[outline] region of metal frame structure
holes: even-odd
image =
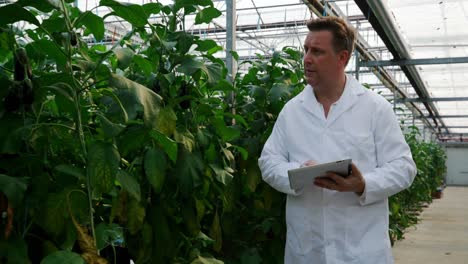
[[[286,19],[286,10],[297,10],[301,6],[307,6],[311,15],[319,16],[330,15],[343,17],[356,27],[358,34],[356,42],[356,53],[353,59],[354,70],[346,71],[361,80],[375,76],[379,83],[370,82],[369,86],[377,91],[394,104],[394,108],[398,116],[408,124],[420,126],[424,132],[429,131],[440,140],[447,140],[448,135],[455,134],[454,138],[460,137],[460,133],[450,133],[456,129],[468,129],[461,123],[447,121],[447,118],[468,118],[468,115],[461,114],[457,115],[439,113],[437,106],[445,102],[464,102],[468,101],[466,94],[459,96],[453,93],[450,97],[434,96],[429,93],[427,88],[418,69],[418,65],[468,63],[468,57],[453,57],[414,59],[410,56],[409,49],[402,37],[400,31],[383,1],[349,0],[305,0],[301,3],[259,5],[259,0],[249,0],[250,7],[236,9],[236,0],[220,0],[215,2],[216,7],[222,11],[225,16],[226,23],[215,20],[210,25],[193,27],[185,30],[201,37],[213,38],[226,47],[225,58],[229,76],[235,76],[237,68],[236,63],[229,51],[238,51],[244,54],[239,56],[240,61],[256,59],[254,55],[244,56],[252,48],[265,53],[264,57],[269,58],[275,48],[274,42],[268,42],[269,39],[279,38],[304,38],[308,32],[305,26],[306,20],[297,17],[293,19]],[[129,30],[128,25],[117,18],[111,21],[107,20],[105,24],[106,31],[105,38],[100,44],[110,43],[125,36]],[[245,12],[257,18],[257,22],[238,24],[239,12]],[[284,19],[281,23],[278,19],[268,20],[265,14],[284,8]],[[337,5],[343,6],[348,3],[352,4],[356,10],[361,10],[360,14],[354,11],[348,17],[348,10],[340,9]],[[369,34],[377,35],[382,40],[376,45],[370,45],[368,40]],[[455,46],[467,47],[468,43],[459,40]],[[468,139],[468,133],[461,136],[463,140]],[[151,20],[160,19],[157,15]],[[446,126],[444,120],[451,124]],[[438,47],[443,44],[432,44]],[[78,0],[74,3],[78,7]],[[432,46],[430,43],[424,47]],[[7,4],[9,0],[3,0]]]
[[[404,42],[402,37],[392,20],[391,16],[380,1],[375,1],[355,0],[355,2],[364,14],[368,14],[368,20],[384,42],[395,59],[398,60],[410,58],[409,49]],[[430,97],[418,71],[413,65],[403,65],[402,69],[409,81],[420,98],[428,98]],[[434,132],[441,132],[443,126],[448,134],[449,132],[441,118],[437,118],[439,115],[437,108],[432,102],[424,102],[423,104],[429,113],[428,117],[420,115],[424,118],[429,118],[433,120],[437,130],[434,129]]]
[[[395,99],[398,97],[409,98],[409,96],[403,87],[395,79],[392,74],[382,67],[369,68],[382,83],[386,87],[394,93],[394,108],[397,108]],[[360,60],[371,61],[380,60],[379,54],[369,51],[370,47],[363,37],[358,34],[356,42],[356,49],[359,53]],[[413,116],[412,124],[414,124],[415,111],[419,117],[423,118],[423,123],[435,133],[438,131],[432,125],[425,116],[426,116],[416,103],[412,102],[404,102],[405,106],[410,109]],[[308,0],[306,3],[309,7],[316,15],[321,16],[325,11],[325,7],[320,0]],[[327,9],[328,14],[343,17],[346,16],[341,13],[330,4]],[[359,78],[360,67],[358,62],[357,64],[355,73],[357,78]],[[437,121],[434,121],[437,127]],[[329,1],[325,1],[326,5]],[[365,17],[361,17],[361,19],[365,19]]]
[[[468,63],[468,57],[456,57],[452,58],[437,58],[415,59],[401,59],[397,60],[379,61],[366,61],[360,62],[360,66],[365,67],[389,66],[398,66],[421,65],[445,64]]]

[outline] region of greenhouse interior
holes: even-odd
[[[363,264],[468,263],[468,0],[287,0],[275,2],[257,0],[0,0],[0,263],[80,264],[145,263],[235,264],[356,263]],[[344,173],[338,173],[338,163],[347,161]],[[353,34],[354,48],[349,49],[349,34]],[[339,37],[341,27],[349,30]]]

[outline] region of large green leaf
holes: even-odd
[[[108,224],[104,222],[103,222],[96,226],[96,238],[97,250],[101,250],[108,245],[112,245],[117,244],[115,243],[124,239],[123,230],[123,228],[118,225],[114,223]]]
[[[16,3],[18,4],[24,7],[24,6],[28,6],[36,8],[36,9],[41,11],[47,13],[51,11],[56,7],[53,5],[48,1],[28,0],[20,0]]]
[[[219,260],[212,257],[206,257],[198,256],[196,259],[191,262],[191,264],[223,264],[224,262]]]
[[[28,246],[24,240],[16,236],[13,236],[8,239],[9,240],[3,239],[3,233],[2,235],[2,239],[0,239],[0,257],[1,263],[10,264],[18,264],[29,263],[28,250]],[[4,232],[2,229],[2,233]]]
[[[159,14],[161,11],[163,5],[160,3],[147,3],[142,6],[148,18],[152,14]]]
[[[183,145],[188,151],[192,152],[195,147],[195,138],[193,134],[189,131],[187,130],[183,130],[185,131],[175,131],[175,135],[174,135],[176,142],[177,142]]]
[[[162,98],[151,90],[146,87],[142,85],[117,74],[111,74],[109,81],[110,86],[118,89],[128,91],[132,95],[133,95],[136,101],[135,103],[142,107],[144,113],[143,114],[144,121],[147,126],[153,128],[157,126],[157,119],[161,104]]]
[[[42,28],[46,29],[49,32],[54,32],[53,34],[57,32],[64,32],[66,31],[66,27],[65,20],[63,17],[56,16],[52,16],[42,22]],[[58,33],[60,37],[60,35],[62,33]]]
[[[221,229],[219,216],[217,210],[213,218],[212,224],[210,228],[210,237],[214,239],[215,241],[213,248],[216,252],[220,252],[222,247],[222,231]]]
[[[196,41],[197,46],[199,46],[195,49],[198,51],[204,52],[202,51],[207,51],[218,46],[218,45],[215,41],[210,39],[205,39],[207,40],[200,40]]]
[[[113,189],[114,185],[114,181],[119,167],[120,161],[120,155],[115,146],[109,143],[99,142],[94,142],[89,146],[88,153],[87,162],[87,166],[88,174],[91,180],[91,184],[94,189],[97,193],[108,193]]]
[[[234,171],[230,168],[223,169],[218,165],[214,164],[210,164],[211,169],[212,168],[216,175],[216,178],[217,180],[225,185],[228,185],[232,180],[234,175],[230,174]]]
[[[205,214],[206,208],[204,201],[196,199],[195,201],[195,205],[197,214],[197,221],[200,222],[203,218]]]
[[[46,197],[45,201],[43,200],[37,203],[38,205],[35,214],[34,221],[50,236],[58,238],[62,235],[71,216],[70,213],[72,213],[74,218],[81,223],[87,223],[89,220],[89,207],[87,197],[81,190],[64,189],[64,190],[58,193],[49,193]],[[36,193],[32,193],[33,197],[40,198]],[[39,189],[34,191],[40,192]],[[44,187],[48,186],[39,186]]]
[[[230,141],[236,139],[240,136],[240,132],[239,130],[232,127],[227,127],[223,119],[219,118],[217,118],[213,120],[213,123],[219,136],[225,141]]]
[[[114,52],[117,58],[118,62],[118,67],[122,70],[126,69],[131,63],[135,54],[131,49],[127,48],[118,48],[120,49],[115,49]]]
[[[148,144],[147,142],[151,139],[149,135],[149,129],[142,124],[140,125],[132,125],[127,126],[124,132],[119,135],[117,143],[119,151],[123,157],[130,155],[136,155],[141,152],[142,149]]]
[[[265,101],[267,96],[267,92],[265,88],[260,86],[254,85],[247,85],[249,95],[255,99],[255,101],[259,103],[260,104]]]
[[[134,199],[130,199],[130,201],[128,207],[128,215],[127,213],[128,221],[128,227],[130,234],[135,234],[140,230],[141,230],[146,214],[145,208],[137,201]]]
[[[221,16],[222,13],[217,9],[213,7],[208,7],[202,10],[198,13],[197,14],[195,18],[195,24],[210,23],[213,19],[218,17]]]
[[[170,223],[164,208],[163,204],[157,203],[159,204],[153,204],[150,210],[151,210],[149,216],[153,229],[155,241],[155,245],[159,245],[165,249],[163,250],[154,250],[153,256],[152,263],[165,263],[163,256],[170,256],[172,257],[175,253],[177,245],[177,241],[173,239],[177,229],[171,228]]]
[[[191,0],[178,0],[176,1],[175,1],[173,9],[174,8],[173,12],[177,12],[181,9],[183,8],[185,9],[184,12],[185,15],[192,13],[196,11],[196,6],[213,6],[213,2],[210,0],[195,0],[197,1]]]
[[[183,147],[179,149],[179,153],[175,167],[175,175],[179,186],[181,190],[184,195],[189,196],[194,188],[201,184],[201,177],[204,167],[202,160],[199,153],[192,153]]]
[[[20,21],[27,21],[39,27],[40,23],[32,13],[25,9],[20,5],[16,4],[11,4],[0,7],[0,27],[3,27],[9,24],[11,24]]]
[[[237,146],[233,145],[232,147],[238,151],[239,151],[239,152],[244,160],[247,160],[249,154],[247,153],[249,153],[246,149],[239,146]]]
[[[141,192],[140,185],[135,176],[128,173],[120,169],[117,173],[117,179],[120,183],[123,189],[127,191],[131,195],[139,202],[141,199]]]
[[[141,5],[122,3],[116,1],[110,0],[101,0],[100,3],[101,6],[108,6],[115,12],[111,13],[124,19],[134,26],[141,27],[145,26],[148,22],[147,20],[148,16],[144,9]]]
[[[199,70],[205,73],[208,79],[208,83],[215,84],[222,78],[222,66],[216,63],[212,63],[208,64],[193,57],[189,57],[185,59],[177,69],[177,71],[181,72],[189,76],[195,74]]]
[[[121,133],[125,128],[125,126],[124,125],[111,122],[109,119],[102,114],[101,113],[97,113],[97,116],[99,116],[101,127],[105,134],[109,137],[114,137]]]
[[[157,130],[168,136],[172,136],[174,133],[176,129],[176,125],[177,117],[175,113],[172,108],[168,107],[164,107],[166,108],[161,109],[158,116],[157,123]]]
[[[45,55],[52,59],[56,62],[59,67],[64,67],[66,63],[67,60],[65,55],[63,51],[52,41],[45,39],[41,39],[32,43],[31,42],[32,47],[41,54]]]
[[[36,223],[51,236],[56,237],[60,235],[63,231],[65,227],[66,219],[68,215],[67,198],[65,191],[60,193],[49,193],[46,201],[41,203],[42,205],[35,218]]]
[[[24,123],[21,119],[11,115],[4,115],[0,120],[0,153],[15,154],[19,152],[22,145],[22,133],[23,129],[21,129]]]
[[[44,0],[47,2],[52,6],[55,8],[63,11],[63,7],[61,1],[62,0]]]
[[[0,59],[0,63],[2,63],[2,64],[7,60],[8,60],[12,53],[10,49],[10,43],[12,42],[11,33],[7,31],[2,31],[4,32],[0,32],[0,55],[1,55]],[[8,76],[4,70],[5,69],[0,69],[0,80],[3,86],[3,82],[8,81],[9,81]],[[4,86],[8,87],[9,85]]]
[[[246,186],[250,191],[250,192],[254,193],[257,187],[257,186],[261,181],[261,173],[258,167],[256,160],[249,160],[248,162],[247,169],[247,173]]]
[[[84,25],[94,36],[97,42],[103,39],[105,30],[103,18],[96,15],[92,12],[90,11],[86,11],[78,18],[77,23],[77,27]]]
[[[254,264],[261,263],[262,261],[262,259],[260,255],[259,254],[257,249],[253,248],[254,249],[249,249],[243,252],[240,257],[241,261],[241,264]]]
[[[176,47],[178,54],[183,55],[187,53],[190,49],[194,43],[194,41],[195,37],[191,34],[187,32],[183,31],[179,31],[181,32],[177,32],[169,34],[168,39],[168,40],[176,42]]]
[[[73,165],[65,164],[60,164],[55,167],[55,170],[59,172],[63,173],[67,175],[72,176],[78,179],[84,180],[85,178],[85,172],[83,171],[84,170]]]
[[[160,144],[170,159],[175,163],[177,159],[178,147],[176,142],[160,132],[155,130],[153,130],[148,134]]]
[[[183,220],[183,222],[190,236],[194,236],[200,233],[201,229],[200,222],[198,221],[196,208],[194,203],[191,198],[190,200],[184,201],[183,204],[180,209]]]
[[[140,55],[136,55],[133,57],[133,61],[142,69],[145,74],[146,75],[150,75],[153,70],[153,66],[151,62],[148,59],[144,58]]]
[[[2,192],[6,195],[8,199],[12,204],[15,208],[21,203],[23,199],[24,193],[25,192],[27,187],[26,182],[24,178],[17,178],[9,176],[2,174],[0,174],[0,192]]]
[[[145,175],[148,180],[156,193],[160,193],[162,189],[164,182],[166,173],[167,163],[165,153],[160,149],[152,148],[145,152],[144,163]]]
[[[281,101],[285,101],[290,95],[289,87],[287,84],[281,83],[275,83],[269,92],[268,97],[271,102],[274,103]]]
[[[62,251],[57,251],[49,255],[41,261],[41,264],[61,264],[65,263],[70,264],[85,264],[84,258],[80,258],[82,257],[76,253],[69,251],[64,251],[66,250]]]
[[[79,223],[84,224],[89,223],[90,219],[89,218],[89,206],[88,199],[87,195],[80,190],[75,190],[65,189],[62,193],[63,196],[69,204],[69,207],[72,211],[73,216]],[[65,216],[68,220],[71,216],[67,208]],[[67,206],[68,208],[68,203]]]

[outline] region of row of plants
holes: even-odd
[[[304,89],[302,54],[296,49],[286,48],[267,59],[259,55],[256,60],[241,62],[248,65],[248,71],[238,73],[232,82],[226,81],[227,71],[223,61],[215,56],[222,48],[214,41],[185,33],[185,16],[195,15],[195,24],[207,23],[221,15],[210,0],[180,0],[171,5],[152,3],[142,5],[126,4],[111,0],[100,0],[100,6],[108,7],[114,15],[130,24],[133,30],[110,47],[87,43],[92,39],[99,41],[106,38],[104,21],[108,16],[100,17],[89,11],[83,12],[72,5],[73,0],[22,0],[0,8],[0,193],[0,211],[5,213],[0,224],[0,263],[116,263],[130,258],[139,263],[282,263],[285,237],[284,196],[262,182],[257,160],[279,112],[287,101]],[[437,184],[443,172],[442,153],[437,145],[418,142],[414,133],[407,137],[420,171],[411,189],[391,198],[391,235],[409,224],[407,214],[422,202],[431,198],[427,195]],[[26,21],[30,26],[26,29],[16,27],[18,21]],[[147,22],[154,14],[161,18],[158,22]]]
[[[411,186],[407,189],[389,198],[390,222],[389,232],[392,244],[397,240],[403,239],[405,229],[417,223],[419,214],[428,203],[430,203],[435,195],[444,184],[444,179],[446,172],[446,155],[444,149],[439,145],[433,142],[426,142],[421,139],[421,135],[419,129],[413,126],[409,128],[405,135],[406,141],[410,147],[413,157],[417,167],[417,175]]]

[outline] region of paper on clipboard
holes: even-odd
[[[351,170],[351,159],[345,159],[347,160],[342,160],[326,163],[294,169],[288,171],[288,175],[291,189],[297,190],[302,188],[307,185],[311,185],[316,177],[325,176],[327,172],[334,172],[338,174],[346,176],[350,174]]]

